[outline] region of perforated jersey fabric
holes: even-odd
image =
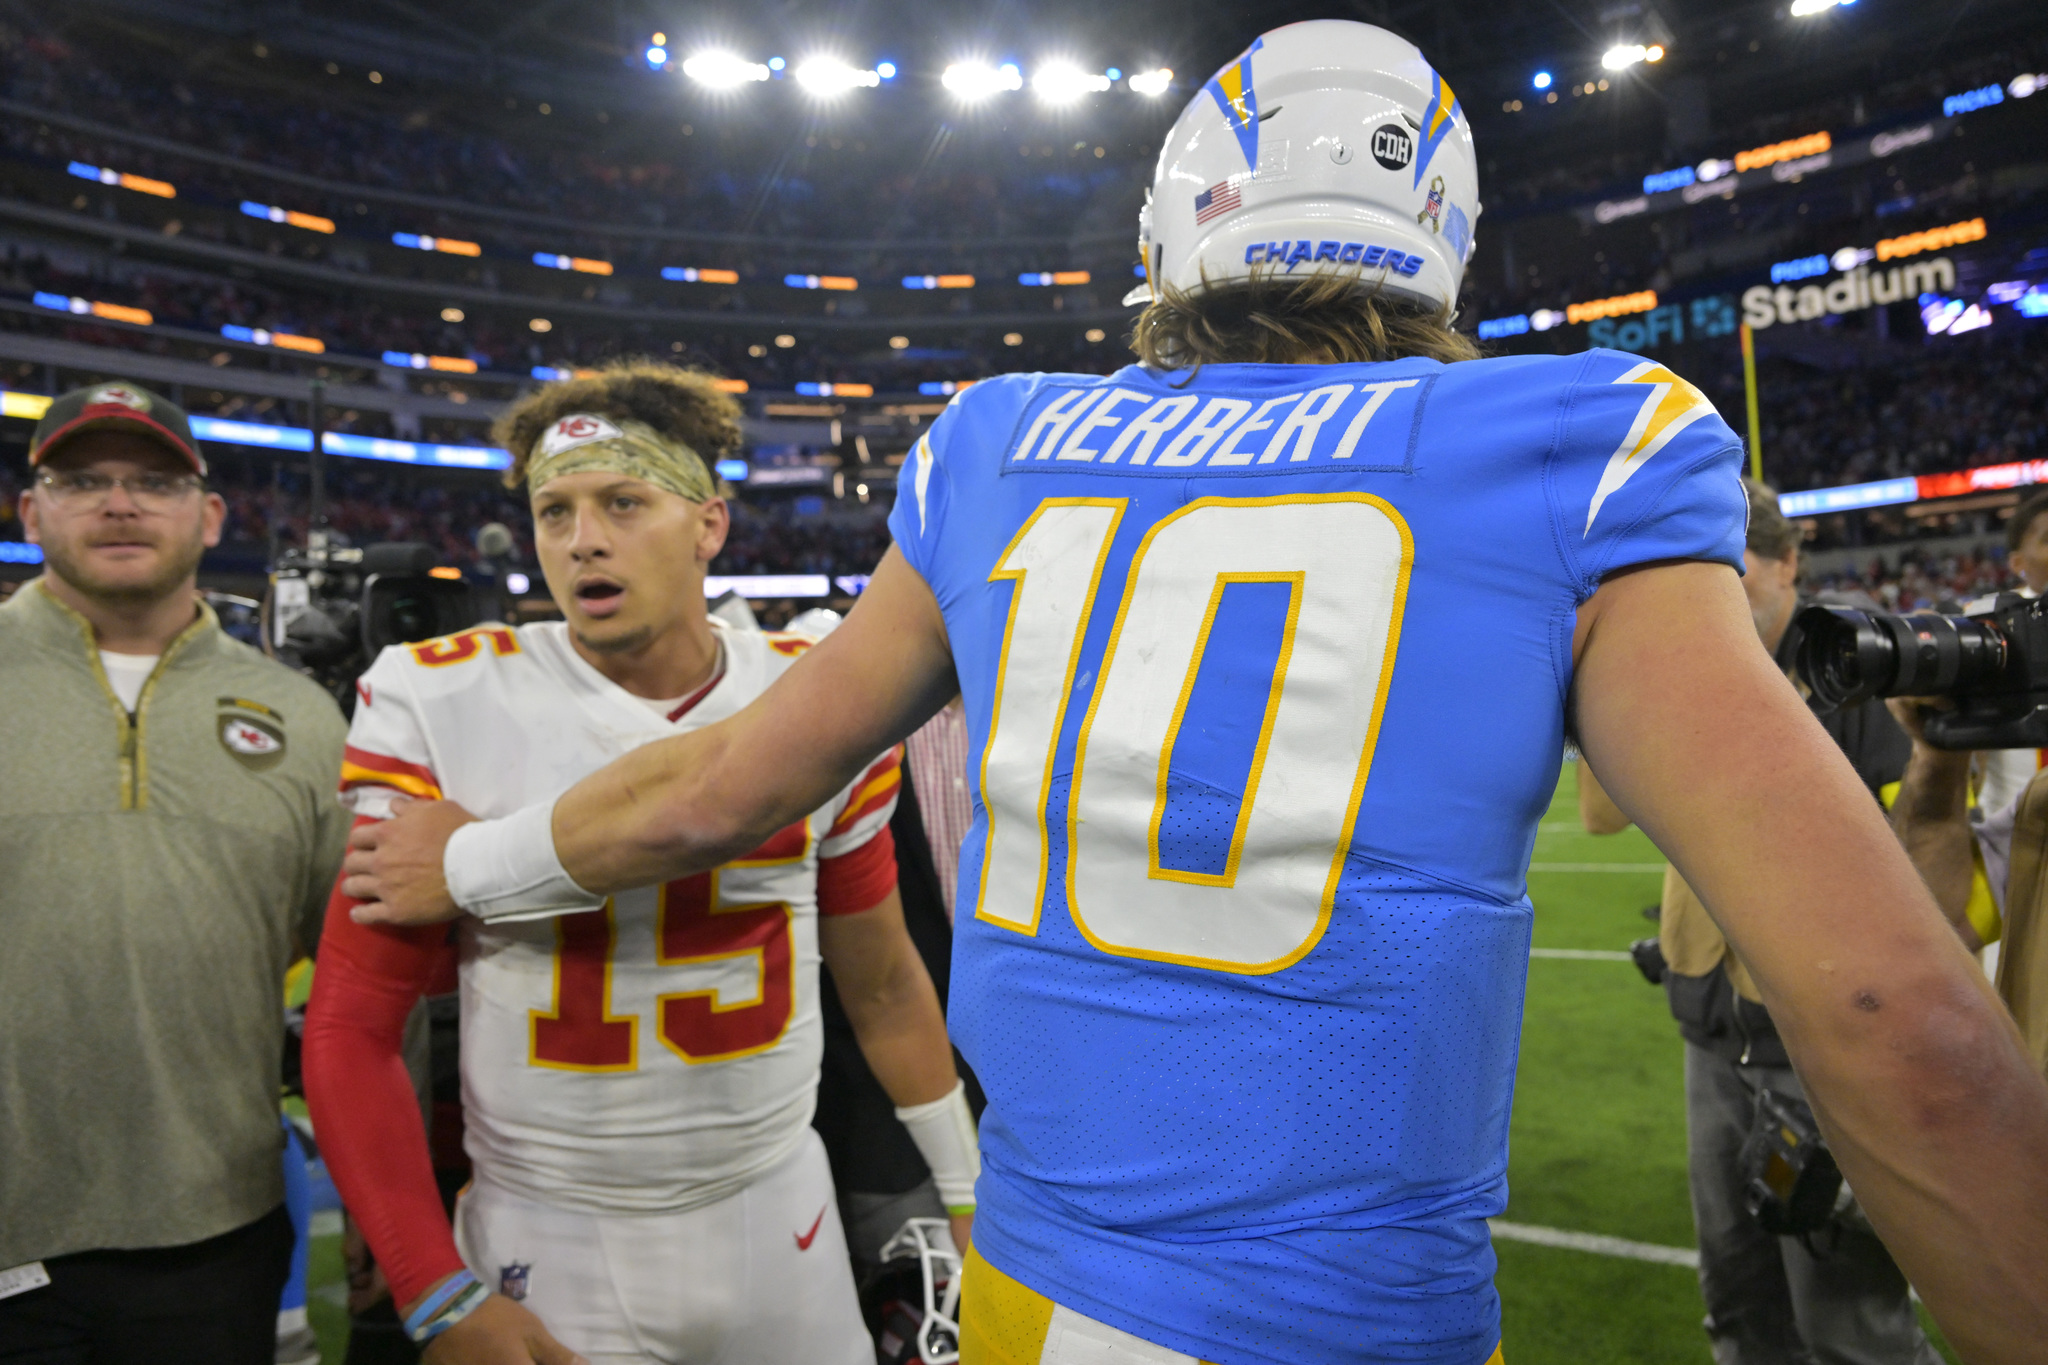
[[[950,1027],[989,1093],[975,1246],[991,1265],[1050,1300],[1162,1346],[1220,1363],[1371,1361],[1483,1365],[1501,1342],[1486,1218],[1504,1209],[1507,1128],[1530,931],[1526,868],[1560,762],[1574,612],[1610,571],[1657,559],[1741,564],[1746,511],[1737,440],[1697,389],[1657,363],[1599,349],[1576,356],[1338,366],[1209,365],[1198,374],[1016,375],[980,383],[954,400],[914,450],[891,521],[898,548],[942,606],[970,724],[975,821],[961,856]]]

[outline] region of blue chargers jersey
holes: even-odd
[[[1746,514],[1738,441],[1699,390],[1659,364],[1609,350],[1578,355],[1326,366],[1213,365],[1196,374],[1015,375],[979,383],[950,403],[905,464],[891,524],[898,547],[941,604],[969,718],[976,820],[961,859],[950,1028],[988,1091],[976,1241],[990,1262],[1045,1296],[1147,1339],[1213,1362],[1484,1362],[1500,1340],[1486,1218],[1503,1211],[1509,1111],[1531,931],[1526,869],[1559,770],[1575,611],[1610,571],[1646,561],[1695,558],[1741,566]]]

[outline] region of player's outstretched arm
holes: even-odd
[[[515,814],[476,840],[479,884],[490,884],[501,864],[515,867],[499,880],[519,882],[517,844],[529,830],[550,829],[560,870],[590,897],[548,913],[591,908],[603,895],[706,871],[757,846],[776,830],[824,805],[866,765],[922,724],[958,691],[941,611],[927,584],[892,547],[846,621],[802,658],[743,712],[716,725],[639,748],[575,785],[530,825]],[[420,802],[377,826],[357,830],[345,865],[347,893],[359,900],[358,923],[419,924],[449,919],[461,912],[444,877],[444,853],[452,836],[473,818],[451,802]]]
[[[1575,640],[1577,734],[1613,800],[1655,840],[1711,911],[1756,978],[1851,1187],[1960,1354],[1974,1365],[2012,1365],[2037,1359],[2048,1334],[2048,1295],[2041,1291],[2048,1244],[2048,1086],[2032,1067],[2013,1025],[1945,920],[1854,772],[1759,645],[1738,580],[1725,566],[1683,562],[1612,576],[1581,610]]]
[[[940,608],[924,581],[892,547],[846,621],[807,653],[749,707],[721,724],[640,748],[571,788],[554,806],[553,833],[563,867],[580,886],[599,894],[654,884],[717,866],[756,847],[776,830],[823,806],[864,768],[934,714],[958,689]]]

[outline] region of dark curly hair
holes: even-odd
[[[1143,364],[1156,369],[1198,368],[1209,363],[1268,363],[1323,364],[1385,361],[1421,355],[1447,363],[1478,358],[1479,352],[1469,339],[1452,330],[1450,310],[1383,296],[1377,282],[1369,283],[1358,275],[1323,272],[1293,278],[1256,269],[1249,279],[1182,289],[1168,283],[1137,319],[1130,344]]]
[[[509,451],[513,461],[503,477],[507,487],[518,488],[524,481],[533,445],[550,425],[566,415],[584,413],[644,423],[655,431],[691,447],[710,465],[740,449],[743,438],[740,405],[732,395],[719,389],[716,376],[644,357],[609,361],[592,376],[548,384],[515,401],[493,424],[492,437]]]

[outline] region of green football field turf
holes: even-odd
[[[1685,1167],[1681,1045],[1661,991],[1649,986],[1628,962],[1535,958],[1531,964],[1511,1134],[1509,1222],[1613,1237],[1675,1249],[1693,1246]],[[1507,1365],[1711,1365],[1694,1271],[1689,1268],[1497,1239]],[[1542,871],[1543,863],[1660,865],[1655,848],[1637,830],[1606,838],[1584,835],[1577,821],[1575,773],[1567,766],[1539,835],[1529,884],[1535,908],[1534,947],[1618,951],[1655,929],[1639,912],[1660,894],[1660,871]],[[337,1237],[321,1237],[314,1243],[312,1314],[329,1365],[339,1365],[346,1328],[338,1297],[341,1274]]]

